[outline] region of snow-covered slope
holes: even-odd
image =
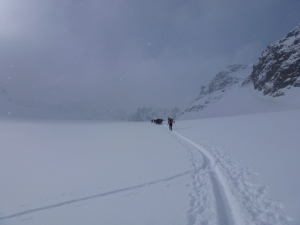
[[[295,109],[300,109],[300,88],[295,88],[288,90],[285,95],[277,98],[270,96],[264,96],[262,92],[254,90],[252,85],[248,85],[241,87],[239,83],[230,89],[224,92],[220,91],[215,92],[204,97],[194,102],[193,106],[187,109],[179,118],[180,120],[189,119],[195,119],[241,115],[262,113],[280,111]],[[209,101],[209,104],[205,104],[205,101]],[[205,107],[202,108],[203,104]]]
[[[250,84],[244,84],[247,79],[250,75],[252,71],[252,66],[244,65],[230,65],[223,71],[217,74],[212,80],[207,87],[202,85],[199,96],[193,101],[191,106],[180,113],[179,118],[184,119],[203,118],[212,117],[234,115],[244,114],[248,113],[248,107],[244,109],[243,105],[239,104],[244,102],[243,98],[248,97],[249,88]]]

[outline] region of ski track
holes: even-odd
[[[176,179],[180,177],[199,173],[195,170],[191,170],[170,177],[142,184],[129,187],[116,190],[107,192],[100,194],[84,197],[82,198],[78,198],[67,201],[62,202],[33,209],[24,211],[9,215],[0,217],[0,221],[2,220],[9,219],[25,215],[54,208],[60,207],[66,205],[74,204],[80,202],[87,201],[87,200],[99,198],[119,193],[124,192],[130,191],[142,188],[147,186],[151,186],[160,183],[165,182]]]
[[[227,185],[216,165],[216,161],[205,149],[188,139],[176,132],[174,132],[178,137],[195,147],[198,151],[202,154],[204,163],[203,163],[209,170],[209,177],[212,185],[213,193],[215,198],[216,204],[216,210],[219,224],[226,225],[244,224],[244,222],[236,215],[236,211],[232,208],[233,203],[230,202],[232,198],[231,194],[227,190]]]
[[[191,165],[200,173],[191,175],[194,194],[190,193],[190,208],[187,213],[187,225],[202,224],[206,225],[211,224],[219,224],[226,225],[235,224],[230,221],[227,210],[226,201],[224,201],[224,193],[222,193],[222,189],[219,187],[220,183],[216,176],[215,172],[210,168],[216,163],[212,163],[212,159],[201,151],[199,146],[194,143],[193,142],[174,131],[172,133],[174,138],[178,140],[188,151],[190,157]]]
[[[193,189],[193,193],[190,194],[190,208],[186,214],[187,220],[187,225],[201,224],[206,225],[210,224],[231,225],[285,225],[290,224],[288,218],[284,213],[280,202],[270,199],[266,194],[266,187],[260,185],[250,181],[249,177],[254,174],[248,168],[244,168],[227,154],[227,155],[217,147],[213,147],[202,143],[199,139],[173,130],[170,134],[186,148],[190,157],[191,164],[199,174],[191,174]],[[169,127],[164,126],[167,131]]]

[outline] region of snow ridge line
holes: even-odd
[[[194,142],[174,131],[172,132],[177,135],[180,138],[193,146],[205,157],[208,162],[208,166],[210,167],[210,172],[212,181],[214,186],[219,189],[223,202],[227,207],[223,210],[227,211],[226,215],[225,215],[229,221],[228,222],[233,225],[236,225],[245,224],[244,222],[238,214],[239,210],[239,208],[235,203],[233,200],[234,198],[230,191],[229,185],[227,183],[226,179],[223,175],[222,172],[217,165],[218,161],[204,148]]]
[[[99,198],[127,191],[129,191],[142,188],[148,186],[154,185],[163,182],[169,181],[181,177],[200,172],[197,170],[190,170],[185,172],[184,172],[170,177],[146,183],[116,190],[107,192],[100,194],[84,197],[58,203],[46,206],[33,209],[20,212],[2,217],[0,217],[0,221],[3,220],[21,216],[27,214],[34,213],[40,211],[46,210],[63,206],[80,202],[92,199]]]

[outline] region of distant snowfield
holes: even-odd
[[[0,213],[0,225],[20,224],[24,225],[57,224],[122,224],[126,225],[139,224],[237,224],[300,224],[300,175],[298,137],[300,130],[300,109],[280,112],[196,120],[176,121],[173,133],[164,126],[156,125],[149,123],[126,123],[68,122],[50,122],[38,120],[8,120],[3,117],[0,121],[0,140],[1,144],[0,161],[0,194],[1,198]]]

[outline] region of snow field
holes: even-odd
[[[0,121],[2,129],[0,139],[2,146],[0,161],[0,195],[3,203],[0,207],[0,225],[21,224],[116,224],[184,224],[191,225],[198,224],[209,225],[268,224],[272,225],[297,224],[297,213],[298,197],[293,195],[299,180],[295,177],[285,177],[298,169],[295,158],[297,148],[295,136],[299,128],[281,119],[297,120],[299,110],[273,113],[199,120],[176,121],[173,133],[167,127],[146,123],[49,122],[43,121]],[[281,151],[283,146],[287,147],[287,151]],[[294,220],[290,219],[285,213],[286,211]],[[288,136],[282,136],[283,129]],[[259,177],[253,171],[261,173]],[[261,129],[256,130],[258,123]],[[278,161],[283,165],[278,167]]]

